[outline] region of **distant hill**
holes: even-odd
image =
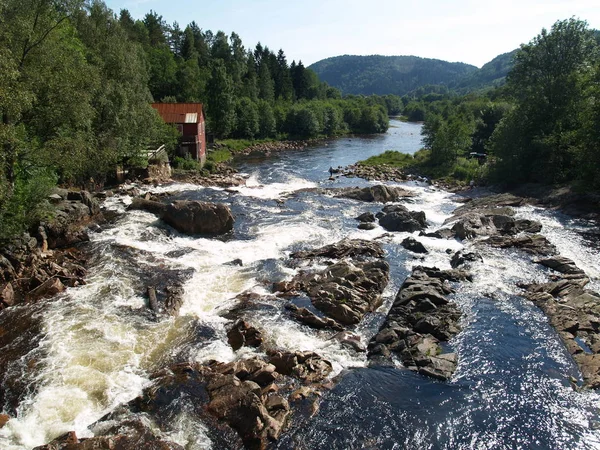
[[[514,57],[518,50],[518,49],[499,55],[489,62],[482,66],[482,68],[466,76],[460,80],[454,85],[449,87],[462,91],[471,91],[495,87],[504,84],[506,76],[512,67]]]
[[[313,64],[309,68],[316,72],[321,81],[325,81],[330,85],[341,89],[343,94],[362,94],[367,95],[376,94],[381,95],[390,94],[403,95],[423,85],[430,84],[441,84],[450,85],[455,84],[461,79],[478,71],[477,67],[462,63],[452,63],[440,60],[423,58],[412,56],[357,56],[345,55],[326,59]]]
[[[324,59],[308,67],[315,71],[321,80],[342,90],[342,94],[382,95],[391,94],[404,95],[426,85],[444,85],[452,89],[462,92],[476,91],[503,84],[506,76],[512,65],[512,61],[517,50],[497,56],[480,69],[474,66],[462,63],[452,63],[440,60],[423,58],[412,56],[354,56],[346,55]]]

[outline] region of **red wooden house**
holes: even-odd
[[[157,110],[161,117],[166,123],[175,125],[182,135],[182,138],[179,149],[179,154],[184,157],[188,155],[193,159],[200,162],[203,166],[206,158],[206,141],[205,118],[201,103],[153,103],[152,107]]]

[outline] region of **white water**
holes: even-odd
[[[282,263],[296,246],[312,248],[336,242],[345,237],[380,240],[390,248],[396,248],[409,233],[395,233],[389,238],[381,227],[367,232],[344,226],[366,209],[363,203],[344,201],[342,210],[315,196],[289,200],[292,193],[318,186],[314,182],[292,175],[285,182],[262,180],[258,174],[251,174],[246,187],[233,188],[241,203],[259,201],[301,201],[306,207],[292,215],[285,203],[262,203],[259,214],[277,219],[269,221],[257,216],[248,226],[248,238],[231,240],[201,239],[164,231],[154,215],[138,211],[126,212],[117,225],[92,236],[93,244],[102,251],[84,286],[70,289],[60,299],[50,302],[42,318],[45,337],[40,348],[45,358],[32,374],[31,383],[39,387],[20,406],[18,413],[0,432],[0,449],[21,450],[40,445],[67,431],[75,430],[79,437],[91,436],[88,426],[119,405],[138,396],[149,383],[149,375],[176,354],[179,347],[188,343],[196,323],[215,329],[215,337],[190,350],[189,359],[202,362],[214,359],[226,362],[256,354],[259,350],[243,348],[235,353],[227,343],[225,329],[231,322],[220,315],[234,307],[237,294],[248,291],[260,294],[262,303],[271,307],[248,312],[251,322],[264,331],[264,338],[268,345],[289,350],[315,351],[334,364],[334,376],[344,369],[366,366],[365,355],[352,352],[330,338],[332,333],[314,331],[297,323],[281,312],[281,300],[271,297],[262,266],[270,261],[269,272],[277,271],[279,279],[291,279],[297,272]],[[547,320],[536,308],[514,301],[510,296],[519,294],[514,280],[534,281],[544,278],[545,269],[531,264],[525,255],[505,250],[481,249],[485,264],[474,266],[475,283],[463,285],[455,297],[464,313],[464,331],[453,343],[461,357],[455,381],[496,372],[498,368],[470,344],[482,318],[477,309],[482,293],[493,300],[499,311],[517,319],[518,325],[538,343],[540,348],[565,367],[571,364],[560,341],[549,338],[543,325]],[[157,267],[195,270],[185,285],[184,303],[179,318],[149,322],[140,311],[146,308],[142,293],[136,286],[137,270],[151,270]],[[587,248],[575,232],[565,229],[554,215],[535,208],[519,208],[519,216],[542,221],[543,232],[559,249],[563,255],[573,259],[592,279],[592,286],[597,287],[600,273],[597,254]],[[414,202],[406,205],[409,209],[425,211],[432,230],[441,227],[456,206],[451,194],[422,185],[409,184],[404,186],[417,194]],[[408,273],[416,264],[449,268],[448,250],[454,252],[463,248],[460,242],[417,237],[431,251],[423,257],[405,256],[393,270]],[[205,428],[184,413],[166,438],[191,448],[209,448],[210,444]],[[151,189],[155,192],[182,192],[201,197],[206,189],[197,186],[178,184]],[[600,399],[595,393],[570,393],[566,387],[563,395],[586,408]],[[379,312],[384,315],[403,279],[394,278],[384,293],[385,301]],[[376,330],[378,323],[366,323],[355,328],[365,345]],[[131,199],[117,196],[107,200],[105,207],[123,212]],[[584,423],[586,419],[582,409],[571,407],[555,412],[571,416],[574,423]],[[135,250],[135,265],[119,251],[120,247]],[[503,402],[498,390],[487,392],[490,402]],[[591,445],[599,440],[594,432],[590,431],[584,441]],[[167,256],[171,251],[184,249],[188,252],[179,257]],[[244,266],[226,264],[240,258]],[[531,387],[532,396],[540,392]],[[540,380],[531,378],[532,386]]]

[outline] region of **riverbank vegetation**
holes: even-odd
[[[443,88],[413,96],[406,105],[404,112],[412,121],[424,121],[422,132],[424,146],[427,152],[411,163],[409,159],[396,155],[383,156],[380,163],[400,163],[431,177],[440,178],[444,177],[510,186],[531,182],[546,184],[570,184],[579,189],[600,192],[600,58],[599,33],[589,29],[586,22],[574,18],[556,22],[550,30],[544,30],[528,44],[524,44],[514,55],[513,67],[508,74],[506,84],[481,94],[456,95]]]
[[[86,186],[102,185],[118,165],[142,166],[147,163],[146,149],[165,144],[170,152],[177,146],[178,133],[172,127],[165,125],[152,107],[151,102],[202,102],[208,117],[208,132],[217,138],[256,139],[307,138],[355,133],[381,133],[388,129],[388,113],[399,113],[400,99],[357,97],[342,99],[339,91],[321,82],[313,71],[306,69],[300,61],[289,63],[282,49],[276,53],[259,43],[253,48],[246,48],[237,34],[202,30],[195,21],[183,28],[176,23],[169,25],[153,10],[140,20],[134,20],[126,9],[116,14],[101,1],[63,0],[8,1],[0,2],[0,214],[0,238],[17,234],[46,215],[45,198],[55,184]],[[182,167],[194,166],[191,161],[177,160]]]

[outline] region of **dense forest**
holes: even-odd
[[[238,35],[203,30],[193,21],[183,29],[176,23],[168,26],[158,13],[150,11],[142,20],[134,20],[126,9],[115,15],[102,1],[66,0],[1,0],[0,5],[0,185],[0,237],[14,235],[43,216],[46,195],[56,183],[82,185],[91,179],[101,183],[117,164],[144,165],[144,152],[150,146],[166,143],[170,149],[176,147],[177,135],[174,129],[164,124],[151,106],[151,102],[199,102],[204,103],[208,119],[208,131],[218,138],[272,138],[333,136],[346,133],[377,133],[388,130],[388,113],[400,113],[400,98],[342,98],[339,91],[320,81],[314,72],[305,68],[301,61],[289,63],[282,49],[276,53],[258,44],[252,49],[245,48]]]
[[[310,68],[316,72],[320,79],[341,90],[343,94],[366,95],[386,95],[390,94],[402,96],[407,94],[424,85],[442,85],[451,86],[464,78],[477,72],[477,67],[462,63],[452,63],[435,59],[422,58],[415,56],[382,56],[378,55],[362,56],[345,55],[325,59],[311,65]]]
[[[426,151],[418,157],[421,165],[433,171],[436,176],[447,175],[465,179],[475,178],[483,182],[510,185],[532,182],[547,184],[569,183],[582,190],[600,191],[600,49],[598,31],[589,30],[586,22],[574,19],[556,22],[550,30],[544,30],[529,43],[521,46],[514,56],[514,64],[507,77],[506,85],[482,95],[425,95],[406,106],[411,106],[410,113],[422,115],[425,120],[423,132]]]

